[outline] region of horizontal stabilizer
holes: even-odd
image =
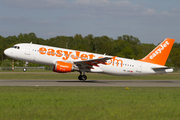
[[[157,73],[162,73],[160,72],[165,73],[173,72],[173,68],[167,67],[161,67],[157,68],[151,68]]]

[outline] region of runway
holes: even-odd
[[[180,87],[180,80],[88,80],[84,82],[83,82],[76,80],[15,80],[17,79],[11,80],[4,80],[0,79],[0,86],[93,86],[109,86],[126,87]]]

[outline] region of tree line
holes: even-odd
[[[63,48],[72,49],[83,51],[93,52],[94,53],[104,54],[121,57],[133,59],[137,59],[135,60],[141,59],[157,46],[152,43],[153,44],[141,43],[140,40],[136,37],[131,36],[133,35],[125,35],[117,37],[117,39],[109,38],[108,36],[104,36],[96,37],[91,34],[88,35],[84,37],[80,34],[76,34],[75,36],[58,36],[47,39],[39,38],[34,34],[36,33],[23,34],[21,33],[17,36],[12,36],[4,37],[0,35],[0,56],[1,62],[5,59],[10,59],[5,56],[3,52],[5,49],[10,47],[18,43],[29,43],[31,42],[37,44],[41,44],[51,46],[59,47]],[[176,67],[176,68],[180,67],[180,43],[175,42],[169,57],[166,63],[167,66],[172,67]],[[30,64],[30,66],[40,66],[37,64]]]

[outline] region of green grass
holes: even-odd
[[[70,80],[79,79],[77,78],[79,74],[78,72],[68,73],[61,73],[47,72],[0,72],[0,79],[53,79],[68,79]],[[180,75],[178,74],[166,74],[154,75],[136,76],[117,76],[102,74],[91,73],[87,73],[88,80],[180,80]]]
[[[0,87],[0,119],[3,120],[116,120],[123,119],[130,120],[134,119],[139,120],[139,119],[148,120],[180,120],[180,108],[179,104],[180,98],[180,88],[141,88],[133,87],[128,90],[124,87]]]

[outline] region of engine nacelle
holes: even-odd
[[[75,70],[76,66],[74,64],[60,61],[57,61],[53,69],[54,72],[64,73],[69,72],[76,70],[76,68]]]

